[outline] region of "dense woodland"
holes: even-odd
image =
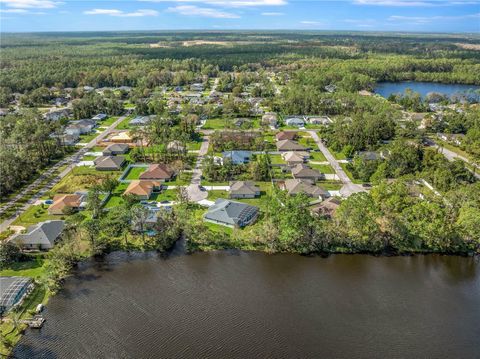
[[[423,147],[426,131],[465,134],[469,153],[480,155],[480,129],[478,108],[472,106],[462,112],[451,111],[422,131],[415,126],[401,125],[402,111],[427,111],[427,104],[413,94],[385,99],[357,94],[359,90],[373,90],[377,82],[411,80],[480,85],[480,56],[478,52],[460,47],[455,43],[480,44],[480,39],[442,35],[338,34],[308,32],[264,33],[260,39],[256,33],[146,33],[5,35],[2,39],[0,107],[12,107],[12,101],[17,99],[22,108],[43,107],[68,88],[73,104],[74,119],[87,118],[99,112],[115,115],[121,114],[124,100],[136,105],[136,113],[157,115],[156,119],[145,131],[136,131],[135,136],[146,141],[150,146],[136,148],[132,158],[148,161],[153,159],[170,161],[164,144],[179,137],[183,143],[195,139],[194,124],[201,115],[230,118],[249,115],[251,107],[234,99],[248,88],[278,114],[323,114],[337,118],[335,123],[321,133],[329,147],[353,159],[349,167],[354,177],[376,185],[370,192],[354,195],[343,201],[333,220],[312,216],[307,207],[307,199],[300,196],[291,198],[272,190],[269,210],[252,230],[236,231],[232,234],[213,232],[199,220],[188,215],[191,204],[182,204],[167,221],[175,233],[169,233],[167,242],[181,233],[187,234],[189,249],[242,247],[251,248],[252,243],[263,250],[302,252],[393,252],[416,251],[471,252],[480,249],[480,191],[478,183],[463,162],[449,162],[434,150]],[[33,108],[0,119],[0,152],[1,194],[8,194],[65,153],[52,135],[61,124],[45,121]],[[183,86],[198,82],[206,84],[213,77],[219,78],[218,90],[230,93],[221,110],[209,105],[184,107],[180,113],[169,113],[159,93],[163,87]],[[93,219],[82,231],[100,240],[94,244],[95,250],[109,249],[108,237],[122,239],[126,229],[113,232],[120,219],[135,215],[127,205]],[[207,179],[226,182],[241,175],[258,180],[268,180],[269,157],[259,156],[251,165],[242,167],[220,166],[209,160],[204,163]],[[420,179],[428,180],[441,194],[423,200],[411,193],[411,184]],[[216,151],[240,149],[218,132],[211,138]],[[105,90],[103,95],[85,91],[82,86],[103,87],[133,87],[130,92]],[[356,155],[357,151],[383,151],[389,155],[375,161],[367,161]],[[182,46],[182,42],[201,38],[225,43],[220,45]],[[255,137],[243,149],[258,148],[263,138]],[[271,78],[282,88],[277,96]],[[333,83],[336,90],[332,93],[325,89]]]

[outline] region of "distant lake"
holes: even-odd
[[[449,256],[378,257],[363,255],[334,255],[327,258],[223,251],[188,255],[172,255],[166,258],[153,253],[140,254],[114,253],[101,260],[84,263],[65,283],[64,289],[50,300],[44,314],[47,320],[41,330],[28,330],[15,349],[13,358],[136,358],[227,358],[231,359],[266,358],[480,358],[480,259]]]
[[[378,83],[374,91],[387,99],[392,94],[403,94],[407,88],[418,93],[423,97],[432,92],[440,93],[449,97],[456,95],[460,95],[471,91],[480,89],[480,86],[459,84],[446,84],[430,82],[382,82]]]

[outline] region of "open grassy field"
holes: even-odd
[[[27,227],[34,224],[48,220],[56,219],[60,219],[65,216],[50,215],[47,210],[47,206],[41,205],[34,205],[29,208],[18,217],[13,223],[13,225],[18,225]]]

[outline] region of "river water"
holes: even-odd
[[[421,82],[406,81],[402,82],[382,82],[378,83],[374,91],[387,99],[392,94],[404,94],[406,89],[410,89],[415,92],[419,93],[423,98],[429,93],[434,92],[442,94],[448,97],[451,97],[455,95],[459,95],[468,93],[469,94],[468,98],[473,98],[478,99],[480,96],[471,92],[480,89],[480,86],[460,84],[446,84],[430,82]]]
[[[48,321],[41,330],[28,330],[14,351],[15,358],[295,358],[480,358],[480,259],[443,256],[377,257],[362,255],[335,255],[327,258],[236,252],[218,252],[162,257],[154,253],[144,254],[113,253],[105,259],[83,264],[66,282],[64,289],[50,301],[44,314]]]

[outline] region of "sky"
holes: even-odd
[[[334,30],[424,32],[480,32],[480,0],[340,0],[334,1],[306,0],[100,0],[96,1],[74,0],[0,0],[0,31],[6,32],[73,31],[156,30],[238,30],[247,29],[270,30]]]

